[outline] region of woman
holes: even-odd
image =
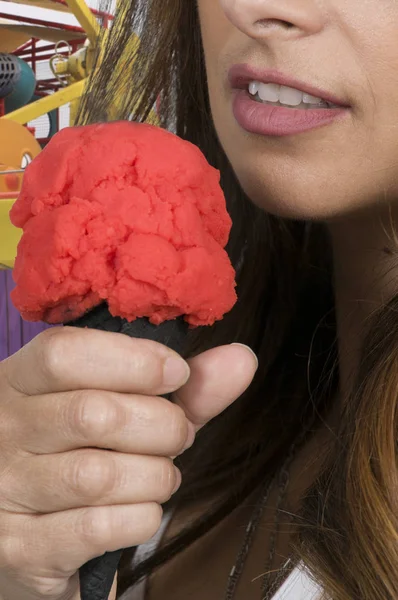
[[[124,98],[118,117],[144,120],[160,94],[162,124],[199,146],[219,170],[234,224],[229,251],[238,271],[239,304],[220,324],[193,339],[189,370],[172,371],[174,378],[161,383],[160,370],[170,352],[151,344],[97,332],[51,329],[0,366],[0,391],[3,401],[2,472],[0,551],[0,590],[4,600],[77,599],[77,568],[92,556],[149,540],[157,530],[158,546],[142,558],[127,550],[110,598],[157,600],[166,599],[303,600],[394,600],[398,597],[397,342],[396,257],[395,214],[398,148],[394,124],[397,120],[398,8],[394,0],[196,0],[132,0],[119,14],[81,109],[81,122],[104,119],[114,107],[114,98]],[[116,67],[134,62],[135,88],[120,90]],[[164,457],[175,455],[184,483],[165,505],[162,529],[157,507],[178,488],[179,478]],[[127,475],[109,480],[109,464],[118,473],[140,468],[140,488],[133,488]],[[83,474],[72,460],[72,452],[94,459]],[[143,35],[138,53],[130,48],[131,31],[139,28]],[[154,467],[163,469],[163,488],[149,484]],[[152,397],[177,389],[171,405]],[[248,349],[232,342],[251,346],[259,358],[259,367],[250,386],[257,364]],[[263,105],[278,99],[286,105],[284,111]],[[126,425],[127,411],[142,427]],[[19,451],[20,461],[10,459]]]
[[[134,70],[138,81],[126,104],[126,110],[142,98],[135,115],[143,118],[160,93],[163,124],[200,146],[210,161],[220,169],[229,207],[235,225],[229,250],[239,266],[239,307],[210,333],[209,346],[236,340],[250,345],[259,356],[260,367],[249,393],[200,434],[196,445],[179,460],[184,482],[165,513],[175,515],[162,542],[162,548],[134,570],[127,555],[119,584],[124,591],[143,575],[153,572],[145,598],[258,600],[281,585],[279,576],[261,577],[264,572],[279,570],[291,556],[294,564],[302,559],[327,596],[337,600],[398,598],[397,364],[395,207],[397,194],[396,92],[398,7],[394,1],[317,0],[170,0],[166,2],[130,2],[92,89],[106,89],[102,100],[93,92],[82,113],[91,118],[105,112],[114,94],[106,79],[112,64],[123,54],[130,27],[142,19],[143,40]],[[347,108],[335,119],[317,128],[297,114],[269,117],[260,101],[279,99],[304,111],[299,90],[328,101]],[[236,585],[228,577],[245,541],[245,528],[252,519],[260,497],[274,476],[274,481]],[[261,85],[271,81],[297,90]],[[127,593],[122,599],[140,598],[138,591]],[[155,567],[165,561],[169,563],[156,571]],[[275,69],[285,76],[275,79]],[[208,347],[202,338],[200,348]]]

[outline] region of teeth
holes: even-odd
[[[254,81],[249,84],[249,93],[253,96],[258,95],[263,102],[277,102],[289,106],[298,106],[303,103],[306,104],[312,104],[325,106],[328,104],[320,98],[315,97],[309,94],[304,93],[296,89],[271,83],[267,84]]]
[[[254,96],[258,93],[260,85],[258,82],[254,81],[249,84],[249,93]]]
[[[323,102],[321,98],[318,98],[313,96],[309,94],[303,94],[303,102],[307,104],[319,104]]]
[[[291,106],[298,106],[303,100],[303,93],[295,89],[284,86],[281,86],[280,93],[279,102],[286,105]]]
[[[280,101],[280,94],[281,86],[276,84],[269,84],[259,83],[259,89],[258,93],[261,100],[271,102],[276,102]]]

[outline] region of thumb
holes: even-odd
[[[173,401],[183,409],[187,417],[194,425],[196,432],[212,419],[222,412],[239,397],[249,386],[258,368],[258,361],[256,356],[250,348],[241,344],[233,344],[226,346],[221,346],[207,351],[187,361],[192,371],[188,382],[173,395]]]

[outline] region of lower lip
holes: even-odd
[[[277,107],[261,103],[252,99],[246,90],[238,90],[233,101],[233,113],[239,125],[245,130],[251,133],[262,135],[275,136],[287,136],[301,133],[330,124],[337,119],[347,115],[349,108],[318,109],[298,109],[281,107]]]

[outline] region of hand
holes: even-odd
[[[161,345],[145,340],[134,340],[120,334],[64,327],[51,329],[41,334],[16,354],[0,364],[0,600],[79,600],[78,568],[85,562],[108,551],[140,544],[150,539],[160,526],[162,514],[161,504],[168,500],[180,485],[180,476],[171,459],[193,443],[196,430],[213,418],[239,396],[249,384],[256,369],[256,359],[247,348],[235,345],[218,348],[205,353],[186,363],[172,351]],[[177,390],[176,405],[157,396]],[[115,599],[115,585],[109,600]]]

